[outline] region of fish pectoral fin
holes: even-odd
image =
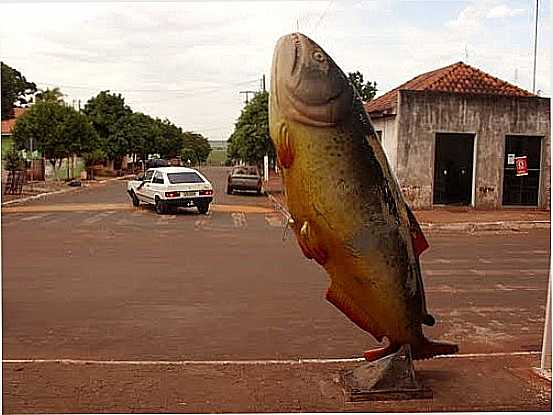
[[[292,164],[294,159],[294,155],[290,141],[290,139],[286,125],[287,124],[282,124],[279,131],[279,138],[277,148],[276,150],[279,163],[281,167],[286,169],[290,168]]]
[[[328,258],[327,251],[317,243],[314,233],[312,229],[307,221],[305,221],[302,226],[299,232],[298,239],[299,244],[302,251],[307,258],[313,259],[321,265],[325,264]]]

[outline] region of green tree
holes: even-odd
[[[183,147],[182,130],[173,124],[167,119],[164,120],[156,119],[156,123],[159,133],[158,140],[156,143],[155,151],[151,151],[158,154],[163,158],[169,159],[174,158],[178,155]]]
[[[115,132],[111,137],[112,142],[119,143],[119,147],[125,151],[123,154],[135,155],[145,160],[148,154],[155,152],[159,139],[160,131],[156,121],[150,116],[137,112],[139,113],[130,113],[119,119],[116,125]]]
[[[194,164],[198,161],[198,157],[194,149],[188,147],[184,147],[181,151],[180,155],[182,163],[186,165],[194,163]]]
[[[235,129],[228,140],[227,157],[231,159],[240,160],[254,164],[260,164],[265,154],[268,154],[270,158],[274,158],[275,154],[274,148],[269,136],[268,117],[268,92],[261,92],[256,94],[252,100],[245,106],[235,125]]]
[[[182,134],[183,151],[182,149],[181,153],[181,159],[186,160],[190,158],[190,160],[195,162],[200,163],[206,162],[208,157],[211,152],[211,147],[207,138],[200,134],[194,132],[188,131]],[[185,154],[183,157],[183,153]]]
[[[22,170],[25,164],[23,158],[18,150],[14,146],[5,154],[5,169],[8,171],[13,171]]]
[[[106,90],[101,92],[95,97],[91,98],[85,105],[83,111],[90,119],[94,128],[97,132],[100,138],[102,149],[108,158],[113,159],[120,159],[129,152],[128,144],[125,138],[117,133],[120,119],[132,113],[131,109],[126,105],[123,97],[119,94],[113,94]]]
[[[40,90],[35,96],[35,101],[37,102],[44,101],[48,101],[58,103],[63,103],[63,97],[64,95],[58,87],[54,87],[56,88],[50,89]]]
[[[48,101],[41,101],[32,106],[16,123],[12,133],[16,149],[30,149],[30,140],[33,140],[33,148],[41,152],[51,162],[55,173],[60,166],[63,158],[68,158],[74,154],[82,155],[92,151],[99,146],[99,138],[91,123],[86,116],[67,106]]]
[[[363,101],[365,102],[369,101],[373,99],[377,92],[377,86],[376,82],[366,81],[368,82],[364,83],[364,78],[361,72],[357,71],[348,73],[348,77],[350,81]]]
[[[27,104],[29,101],[28,96],[36,92],[36,83],[28,82],[26,79],[20,72],[0,61],[1,83],[0,87],[1,91],[1,119],[4,120],[13,117],[13,110],[14,106],[19,106]]]
[[[104,160],[106,156],[104,152],[104,151],[99,148],[96,148],[91,151],[85,152],[82,155],[86,167],[90,167],[96,165],[100,163]]]

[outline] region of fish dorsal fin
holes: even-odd
[[[425,237],[419,224],[410,207],[406,204],[407,213],[409,222],[409,228],[411,236],[413,243],[413,247],[415,254],[417,258],[425,251],[429,248],[429,244]]]

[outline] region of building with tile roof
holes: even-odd
[[[480,208],[495,208],[511,205],[549,208],[550,194],[550,99],[538,96],[462,62],[422,74],[365,104],[365,108],[371,119],[408,202],[415,208],[429,208],[436,205],[465,205]],[[525,156],[526,172],[518,171],[517,167]]]
[[[14,117],[6,120],[2,120],[1,123],[1,132],[2,136],[7,136],[11,135],[11,132],[15,124],[17,118],[21,116],[26,110],[26,108],[14,108]]]
[[[5,153],[13,146],[13,141],[11,137],[13,128],[15,125],[17,118],[24,114],[27,108],[14,108],[14,117],[6,120],[1,120],[1,130],[0,128],[1,133],[0,138],[1,136],[2,158],[3,158]]]

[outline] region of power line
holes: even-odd
[[[249,102],[249,94],[256,94],[256,91],[248,90],[244,91],[239,91],[240,94],[245,94],[245,104],[248,104]]]
[[[229,87],[251,84],[255,82],[259,82],[259,78],[246,81],[242,81],[233,83],[227,83],[222,85],[196,88],[182,89],[131,89],[109,88],[96,87],[80,85],[71,85],[49,82],[35,81],[35,84],[50,86],[56,86],[62,88],[76,89],[93,90],[112,90],[120,92],[129,92],[162,93],[177,93],[192,94],[197,92],[201,92],[215,90],[220,90]]]
[[[330,0],[327,5],[326,9],[323,11],[315,25],[313,29],[313,33],[316,30],[323,19],[328,11],[333,1],[334,0]]]

